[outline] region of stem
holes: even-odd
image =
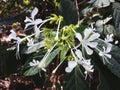
[[[43,24],[42,22],[38,28],[42,28],[40,27],[45,24],[47,22],[51,20],[52,19],[47,19],[43,21]]]
[[[56,72],[59,67],[63,62],[64,60],[61,62],[60,63],[52,72],[52,73],[56,73]]]
[[[77,22],[79,26],[79,24],[80,16],[78,4],[77,0],[75,0],[75,3],[77,11],[78,18],[78,22]]]
[[[71,52],[76,62],[77,60],[78,62],[78,59],[75,55],[68,41],[67,43],[68,45],[71,50]]]
[[[58,40],[59,29],[60,27],[61,19],[58,23],[57,32],[55,38],[55,40]]]

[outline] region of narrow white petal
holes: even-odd
[[[37,25],[41,23],[42,23],[42,19],[36,19],[34,22],[35,25]]]
[[[93,54],[93,50],[91,49],[87,46],[85,46],[85,49],[88,55],[92,55]]]
[[[105,54],[105,56],[111,59],[111,55],[109,54]]]
[[[88,38],[89,35],[91,34],[92,30],[91,28],[86,28],[84,31],[84,35],[85,39]]]
[[[44,68],[41,69],[45,72],[46,72],[46,69]]]
[[[93,48],[97,48],[95,47],[99,44],[96,42],[91,42],[87,43],[87,45]]]
[[[72,69],[68,67],[66,67],[65,70],[65,72],[69,73],[74,69]]]
[[[17,40],[16,36],[17,36],[16,32],[13,30],[11,30],[11,34],[9,36],[10,40],[11,39]]]
[[[106,53],[109,53],[111,51],[112,47],[112,45],[108,45],[106,51]]]
[[[32,12],[31,14],[31,18],[34,20],[35,15],[38,13],[38,8],[35,7]]]
[[[82,41],[82,35],[80,33],[76,33],[75,35],[78,40],[81,41]]]
[[[34,66],[34,65],[31,61],[29,64],[30,66]]]
[[[69,61],[68,63],[68,67],[72,69],[75,67],[76,67],[77,63],[76,61]]]
[[[39,28],[38,28],[36,24],[34,27],[34,32],[37,34],[41,33],[40,32]]]
[[[87,59],[86,61],[86,59],[81,62],[87,65],[90,65],[91,63],[91,59]]]
[[[23,21],[26,23],[29,22],[33,22],[32,21],[30,18],[26,17],[27,18]]]
[[[28,23],[25,25],[25,30],[28,26],[35,25],[32,23]]]
[[[32,62],[35,63],[36,63],[36,60],[34,58]]]
[[[104,56],[104,53],[100,51],[99,54],[99,56]]]
[[[100,37],[100,34],[99,33],[95,33],[91,35],[88,39],[88,41],[92,41]]]
[[[105,42],[113,42],[113,40],[112,36],[113,38],[112,33],[111,35],[107,35],[105,39]]]
[[[81,51],[77,49],[75,52],[78,58],[81,59],[82,59],[83,55],[82,57],[82,52]]]

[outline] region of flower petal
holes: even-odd
[[[28,23],[25,25],[25,30],[28,26],[35,25],[32,23]]]
[[[99,56],[104,56],[104,53],[100,51],[99,54]]]
[[[34,20],[35,15],[38,13],[38,8],[35,7],[32,12],[31,14],[31,18]]]
[[[92,70],[93,66],[92,64],[91,66],[91,61],[90,63],[91,59],[86,59],[88,60],[85,59],[81,61],[81,65],[84,67],[87,72],[93,72],[93,68]]]
[[[75,52],[78,58],[81,59],[82,59],[83,55],[82,57],[82,52],[81,51],[77,49]]]
[[[81,41],[82,41],[82,35],[80,33],[76,33],[75,35],[78,40]]]
[[[113,46],[109,44],[107,47],[106,52],[107,53],[109,53],[111,51],[112,47]]]
[[[92,29],[90,28],[86,28],[84,31],[84,36],[86,40],[92,31]]]
[[[85,49],[88,55],[92,55],[93,54],[93,50],[86,46],[85,45]]]
[[[42,23],[42,19],[36,19],[34,22],[35,25],[37,25],[41,23]]]
[[[100,34],[99,33],[95,33],[91,35],[88,39],[88,41],[92,41],[100,37]]]
[[[34,32],[37,34],[41,33],[40,32],[40,30],[37,26],[36,24],[34,27]]]
[[[9,31],[12,33],[9,35],[10,40],[11,39],[17,40],[16,36],[17,36],[16,32],[13,30]]]
[[[26,17],[27,18],[23,21],[26,23],[29,22],[33,22],[32,21],[30,18]]]
[[[95,47],[99,44],[96,42],[91,42],[87,43],[87,45],[93,48],[97,48]]]
[[[109,54],[105,54],[105,56],[111,59],[112,56]]]
[[[65,72],[69,73],[74,69],[72,69],[68,67],[66,67],[65,70]]]
[[[72,69],[75,67],[76,67],[77,63],[76,61],[69,61],[68,63],[68,67]]]

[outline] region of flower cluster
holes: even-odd
[[[27,30],[30,28],[28,27],[33,27],[34,31],[34,33],[32,33],[32,35],[27,36],[27,35],[23,38],[18,37],[15,31],[13,30],[11,30],[11,35],[10,33],[9,38],[13,39],[17,41],[17,55],[19,52],[19,48],[22,41],[27,40],[27,47],[32,47],[28,49],[32,49],[34,52],[40,49],[42,47],[39,47],[40,43],[38,39],[37,43],[39,44],[35,44],[36,42],[36,37],[32,37],[32,36],[40,34],[41,39],[44,44],[45,45],[41,46],[46,48],[48,44],[50,47],[51,48],[48,48],[47,52],[40,61],[33,59],[33,61],[31,62],[29,62],[29,66],[32,67],[36,67],[44,71],[46,71],[45,67],[46,68],[48,64],[47,62],[51,63],[51,59],[50,61],[46,61],[51,53],[54,55],[57,53],[52,53],[53,50],[54,52],[54,48],[59,47],[62,53],[62,47],[67,46],[68,50],[64,51],[63,54],[61,54],[63,58],[62,59],[67,57],[67,56],[65,57],[65,52],[66,54],[69,50],[70,52],[69,56],[71,57],[70,61],[68,61],[68,65],[65,70],[65,71],[69,73],[77,66],[81,66],[84,68],[84,72],[86,75],[94,71],[94,69],[92,63],[91,54],[92,56],[95,50],[97,52],[99,56],[103,58],[103,62],[105,65],[105,62],[109,63],[108,59],[112,59],[112,55],[110,53],[112,49],[112,44],[111,46],[110,42],[113,42],[113,34],[109,34],[105,37],[104,43],[106,43],[106,45],[101,47],[99,47],[99,43],[98,40],[100,40],[100,34],[98,30],[99,28],[100,30],[102,25],[107,23],[107,22],[113,18],[109,17],[105,18],[107,19],[99,20],[95,23],[90,23],[91,27],[87,27],[82,31],[84,32],[78,32],[76,29],[78,25],[76,25],[62,26],[61,23],[63,21],[63,17],[61,16],[54,15],[48,19],[44,20],[40,19],[35,19],[36,14],[37,16],[38,11],[39,10],[35,7],[31,13],[31,17],[26,17],[25,21],[26,25],[25,26],[25,30]],[[41,30],[40,31],[41,26],[47,22],[47,21],[54,22],[58,25],[57,28],[58,29],[50,29],[48,33],[48,29],[44,28]],[[103,6],[104,7],[108,6],[109,3],[105,4],[107,2],[103,2],[100,0],[101,1],[97,4],[98,0],[94,2],[95,7],[97,5],[100,7],[101,7],[101,3],[104,3]],[[55,72],[58,67],[63,63],[60,63],[54,71]],[[93,3],[93,1],[92,0],[88,3]],[[50,39],[50,42],[48,43],[47,40]],[[93,7],[89,10],[92,11]],[[53,57],[51,56],[50,56],[51,58]],[[85,13],[88,11],[84,12]],[[79,27],[81,27],[80,25]],[[97,27],[94,27],[95,26]],[[56,30],[58,31],[55,31]]]
[[[83,32],[83,36],[82,33],[76,32],[76,30],[74,28],[72,29],[74,33],[75,38],[79,41],[78,45],[74,44],[77,46],[71,46],[71,44],[67,42],[70,49],[71,49],[71,53],[73,57],[73,60],[69,61],[68,62],[68,67],[66,67],[65,71],[69,73],[78,65],[82,66],[84,68],[86,76],[89,72],[93,72],[94,71],[93,66],[91,62],[91,59],[86,58],[86,55],[91,56],[93,54],[94,50],[98,50],[98,55],[103,58],[104,58],[103,62],[104,64],[106,60],[107,62],[106,58],[109,58],[109,60],[112,56],[109,54],[112,48],[112,45],[111,47],[109,43],[107,47],[106,46],[106,50],[104,46],[100,49],[98,47],[98,42],[96,40],[100,39],[100,35],[94,27],[92,23],[91,22],[91,27],[85,28]],[[42,24],[46,22],[43,22],[47,20],[42,21],[44,20],[40,19],[35,19],[35,15],[38,13],[38,9],[36,8],[35,7],[31,14],[31,18],[26,17],[26,18],[25,22],[27,23],[25,27],[25,29],[32,25],[33,26],[35,31],[34,30],[35,34],[40,33],[40,31],[39,27],[41,27]],[[56,35],[54,37],[55,41],[57,42],[61,41],[58,39],[60,39],[59,34],[63,34],[60,31],[60,27],[61,19],[59,19],[58,24]],[[30,62],[29,64],[31,67],[36,66],[43,66],[41,67],[40,68],[45,71],[45,66],[41,65],[41,64],[39,61],[35,61],[33,58],[33,62]],[[105,42],[108,43],[113,41],[113,35],[111,34],[112,35],[107,35],[105,39]],[[28,41],[27,46],[35,45],[34,44],[34,42],[32,38],[31,39],[27,38]],[[107,22],[111,19],[111,17],[109,18],[105,18],[107,19],[103,20],[102,24],[106,23]],[[47,56],[45,55],[43,59],[44,62],[43,62],[42,65],[44,63],[45,64],[45,59],[48,55]],[[99,25],[101,24],[96,23]],[[97,2],[96,0],[95,4]],[[51,21],[53,19],[52,17]],[[55,32],[54,30],[53,33]],[[39,24],[40,26],[38,26]],[[49,53],[50,55],[50,52]]]

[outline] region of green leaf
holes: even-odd
[[[95,53],[91,56],[92,58],[92,60],[94,64],[94,68],[98,70],[99,74],[99,81],[98,90],[119,90],[120,88],[120,84],[119,86],[120,80],[120,78],[119,78],[112,73],[107,67],[108,66],[103,65],[103,64],[99,57],[97,53]]]
[[[28,67],[29,61],[30,63],[33,59],[37,60],[41,60],[44,56],[46,52],[46,50],[42,48],[43,49],[39,49],[39,51],[37,53],[31,54],[28,55],[28,58],[24,65],[24,69],[26,69]]]
[[[64,83],[65,81],[64,90],[89,90],[87,82],[85,80],[81,74],[79,66],[75,67],[75,68],[71,73],[67,75],[65,80]]]
[[[61,48],[60,59],[61,62],[65,60],[66,59],[66,55],[69,49],[67,45],[65,45]]]
[[[108,66],[107,67],[112,73],[120,78],[120,48],[116,46],[112,45],[112,49],[110,53],[112,56],[112,58],[111,59],[107,58],[107,59],[109,62],[108,64],[107,61],[104,65]],[[104,46],[108,46],[107,45],[104,41],[100,40],[98,40],[98,44],[99,42],[98,47],[101,48]],[[103,61],[103,58],[100,58],[101,61]]]
[[[49,55],[45,61],[45,67],[49,65],[56,56],[60,51],[60,49],[58,48],[54,50],[53,50]]]
[[[80,25],[77,29],[76,31],[80,33],[82,33],[85,29],[86,28],[88,27],[85,25]]]
[[[31,76],[36,74],[40,71],[39,70],[37,66],[36,67],[32,67],[24,72],[24,75],[27,76]]]
[[[61,0],[60,2],[59,11],[60,15],[62,15],[64,19],[65,23],[65,24],[69,25],[70,24],[76,24],[77,22],[77,17],[78,19],[77,12],[76,8],[72,0]]]

